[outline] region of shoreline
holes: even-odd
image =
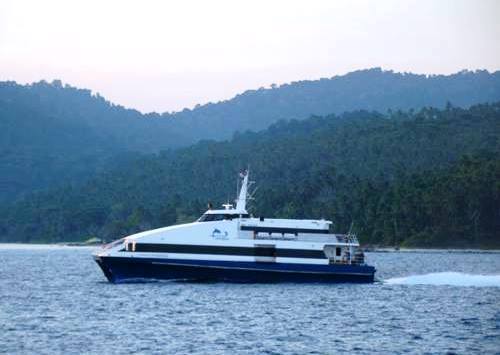
[[[363,250],[367,253],[500,253],[500,249],[486,249],[464,248],[462,249],[454,248],[397,248],[399,249],[394,248],[372,248],[374,249]]]
[[[402,248],[380,247],[378,248],[366,248],[364,253],[472,253],[500,253],[500,249],[487,249],[465,248],[461,249],[455,248]],[[28,249],[67,248],[98,248],[105,244],[88,244],[75,242],[61,243],[38,243],[0,242],[0,249]]]

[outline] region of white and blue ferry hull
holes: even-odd
[[[300,263],[239,261],[217,260],[200,260],[163,258],[102,256],[96,255],[95,260],[109,281],[115,283],[145,279],[158,280],[220,281],[227,282],[252,283],[290,282],[337,283],[370,283],[374,281],[375,268],[367,265],[339,264],[308,264]]]

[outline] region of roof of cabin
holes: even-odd
[[[234,209],[222,209],[218,210],[210,209],[211,210],[207,210],[204,214],[228,214],[232,215],[237,214],[247,214],[249,213],[245,211],[241,211]]]

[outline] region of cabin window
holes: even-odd
[[[336,256],[339,257],[341,256],[341,248],[337,247],[336,250]]]
[[[224,219],[224,215],[222,214],[204,214],[199,220],[199,222],[205,222],[216,221],[220,221]]]
[[[219,221],[224,220],[231,220],[234,218],[247,218],[250,216],[247,214],[233,214],[227,213],[225,214],[206,214],[202,215],[198,221],[201,222]]]

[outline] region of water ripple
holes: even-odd
[[[393,278],[383,281],[387,284],[418,285],[442,285],[455,286],[478,287],[500,287],[500,275],[475,275],[456,272],[442,272],[438,273],[431,273],[423,275],[415,275],[404,277]]]
[[[275,285],[171,282],[108,284],[91,258],[89,249],[40,247],[4,248],[0,247],[0,352],[49,354],[86,353],[122,354],[137,353],[160,354],[170,353],[217,354],[316,354],[351,352],[359,354],[414,353],[498,353],[500,334],[500,289],[497,282],[500,271],[499,254],[439,254],[439,263],[435,263],[436,253],[369,253],[367,259],[377,267],[379,278],[386,281],[370,285],[311,285],[279,284]]]

